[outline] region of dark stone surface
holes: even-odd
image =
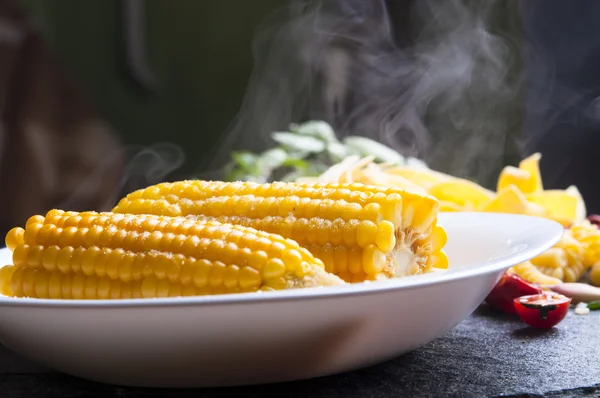
[[[93,383],[49,371],[33,364],[4,348],[0,349],[0,396],[9,398],[52,397],[119,397],[123,398],[162,397],[262,397],[268,392],[284,397],[507,397],[600,397],[600,311],[586,316],[578,316],[572,313],[556,328],[545,331],[537,331],[526,327],[519,321],[507,316],[495,314],[482,307],[461,324],[441,338],[413,352],[383,364],[351,373],[299,382],[229,389],[191,390],[159,390],[131,389]]]

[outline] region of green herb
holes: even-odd
[[[352,136],[344,138],[344,143],[347,147],[363,156],[374,156],[376,160],[383,162],[401,165],[405,162],[405,158],[395,151],[380,143],[364,137]]]
[[[414,158],[405,158],[394,150],[380,143],[367,138],[356,136],[350,136],[340,141],[337,137],[332,127],[324,121],[308,121],[301,124],[291,124],[288,131],[280,131],[270,134],[276,146],[261,153],[256,154],[246,151],[239,151],[232,153],[231,162],[225,167],[225,181],[244,181],[267,182],[276,180],[285,181],[293,181],[303,177],[314,177],[320,175],[333,165],[340,162],[349,156],[373,156],[375,162],[382,162],[421,168],[427,168],[426,163]]]
[[[302,135],[306,135],[318,138],[326,143],[330,143],[339,142],[332,127],[327,123],[323,121],[309,121],[302,124],[292,124],[290,127],[290,132]]]
[[[326,146],[325,142],[317,138],[309,136],[304,136],[292,133],[280,132],[272,133],[272,138],[279,143],[285,148],[292,151],[296,151],[300,153],[318,153],[323,151]]]

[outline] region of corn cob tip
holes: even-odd
[[[448,259],[446,254],[442,249],[446,242],[446,235],[445,230],[438,225],[431,234],[427,235],[423,238],[418,234],[413,231],[406,232],[401,230],[396,231],[397,235],[396,240],[397,244],[391,252],[386,255],[384,273],[389,277],[401,277],[429,272],[433,269],[446,269],[448,266]]]

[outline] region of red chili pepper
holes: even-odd
[[[571,298],[552,292],[543,292],[545,293],[515,298],[514,303],[515,309],[520,318],[528,325],[535,328],[550,328],[561,322],[567,314],[571,302]]]
[[[506,272],[490,293],[485,300],[492,307],[507,313],[515,313],[514,299],[523,296],[542,293],[542,289],[535,285],[528,282],[514,273]]]

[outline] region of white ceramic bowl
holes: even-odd
[[[110,301],[27,299],[0,297],[0,341],[11,349],[43,365],[76,376],[100,382],[144,387],[195,387],[226,386],[288,381],[344,372],[382,362],[412,350],[442,335],[457,325],[474,311],[509,267],[533,257],[549,248],[561,238],[563,228],[558,224],[544,219],[517,215],[482,213],[449,213],[440,215],[440,222],[447,230],[449,238],[446,250],[450,260],[450,269],[443,272],[376,283],[324,288],[218,296]],[[10,252],[2,248],[0,255],[3,264],[10,263]]]

